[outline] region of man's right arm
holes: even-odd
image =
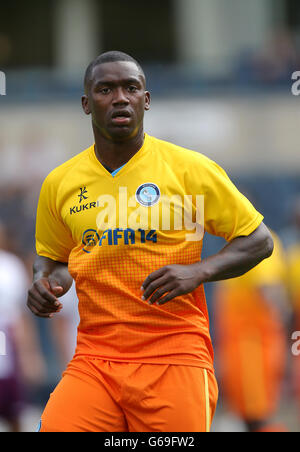
[[[33,313],[39,317],[45,318],[49,318],[53,317],[54,313],[59,312],[63,305],[59,302],[58,298],[65,294],[71,287],[73,280],[69,273],[67,264],[55,261],[51,259],[41,256],[37,256],[34,263],[33,270],[33,281],[32,286],[28,292],[27,306]]]

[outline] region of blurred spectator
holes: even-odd
[[[13,182],[4,186],[0,186],[1,191],[0,208],[0,221],[4,222],[7,230],[7,234],[9,238],[5,244],[6,250],[16,254],[25,260],[34,247],[34,218],[32,214],[32,210],[27,209],[27,201],[30,197],[35,187],[21,187],[13,181]]]
[[[15,432],[20,431],[20,417],[25,406],[27,385],[39,385],[45,376],[44,362],[40,352],[38,339],[32,318],[26,310],[26,296],[29,283],[27,273],[23,263],[17,256],[5,250],[6,246],[9,242],[9,238],[4,231],[4,227],[0,223],[0,330],[5,336],[5,355],[0,356],[0,417],[7,421],[11,430]]]
[[[0,34],[0,63],[1,67],[2,67],[8,63],[10,59],[12,52],[12,44],[11,40],[8,35],[1,33]]]
[[[241,277],[226,281],[217,284],[215,292],[215,310],[217,365],[221,396],[227,407],[243,421],[250,432],[257,432],[286,431],[285,426],[274,422],[273,418],[277,411],[280,398],[281,386],[285,372],[287,355],[286,328],[290,315],[290,311],[286,289],[286,265],[284,253],[279,239],[274,235],[275,248],[272,256]]]
[[[293,197],[291,204],[291,212],[288,226],[281,231],[280,234],[284,246],[287,250],[295,245],[300,244],[300,194]]]
[[[289,83],[292,73],[300,67],[300,50],[295,39],[290,31],[286,29],[280,29],[272,32],[264,47],[258,50],[250,52],[246,52],[240,59],[238,75],[244,80],[268,84]]]

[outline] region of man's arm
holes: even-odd
[[[240,276],[249,271],[264,259],[270,257],[273,251],[273,240],[271,234],[265,225],[262,223],[252,234],[235,238],[229,243],[218,253],[204,260],[191,265],[172,265],[166,266],[154,272],[147,277],[142,286],[144,300],[149,299],[149,304],[157,303],[161,305],[180,295],[192,292],[202,283],[223,280]]]
[[[73,280],[68,271],[67,264],[55,261],[45,257],[37,256],[33,268],[33,282],[32,286],[28,292],[27,306],[37,316],[45,318],[53,317],[54,313],[60,311],[63,305],[59,302],[58,297],[62,296],[70,289]]]

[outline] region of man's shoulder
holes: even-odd
[[[200,152],[196,150],[189,149],[173,143],[155,137],[151,137],[151,139],[166,160],[174,160],[178,163],[182,160],[186,164],[188,163],[201,165],[205,166],[216,165],[216,163],[207,156]]]

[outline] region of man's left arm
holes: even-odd
[[[148,300],[148,303],[161,305],[171,300],[180,295],[190,293],[203,283],[223,280],[238,277],[249,271],[263,260],[271,256],[273,251],[273,240],[270,232],[263,222],[261,223],[254,232],[247,236],[240,236],[235,238],[223,248],[220,252],[194,264],[188,265],[170,265],[163,267],[149,275],[145,280],[142,286],[144,300]]]

